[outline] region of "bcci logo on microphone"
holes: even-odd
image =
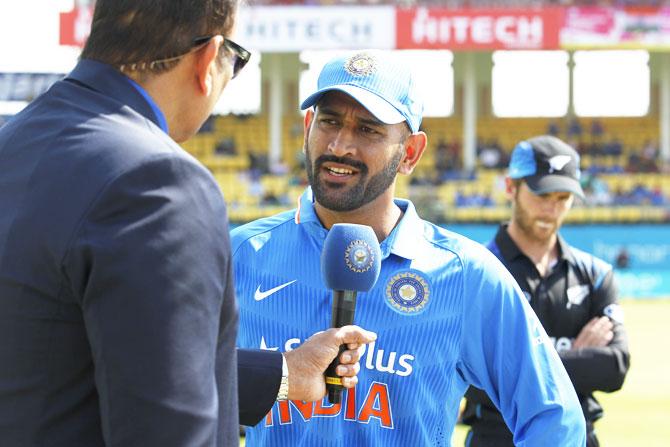
[[[398,273],[392,276],[389,280],[386,287],[386,302],[392,309],[402,314],[409,315],[416,315],[422,313],[430,302],[430,289],[428,281],[421,272],[411,270]]]
[[[348,246],[345,252],[345,263],[349,269],[357,273],[363,273],[370,269],[374,262],[374,256],[371,247],[363,240],[353,240]]]

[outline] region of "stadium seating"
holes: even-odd
[[[250,173],[253,155],[267,155],[268,139],[268,124],[265,116],[217,116],[207,131],[201,132],[182,146],[199,159],[212,171],[229,204],[231,221],[243,222],[294,207],[304,188],[305,178],[301,163],[301,153],[303,142],[302,115],[286,116],[282,124],[282,158],[289,171],[286,175],[271,175],[272,166],[254,174]],[[628,165],[629,157],[640,152],[644,145],[658,137],[658,121],[653,117],[636,118],[598,118],[603,128],[603,135],[592,135],[589,130],[593,119],[587,118],[579,119],[584,132],[572,141],[566,135],[567,122],[558,122],[559,136],[578,146],[582,153],[582,169],[588,176],[594,176],[606,186],[606,198],[612,206],[598,206],[592,202],[577,203],[568,218],[570,222],[612,222],[667,221],[670,217],[670,176],[655,172],[621,174]],[[400,176],[395,195],[411,198],[425,207],[433,219],[458,222],[497,222],[509,217],[509,208],[504,190],[504,169],[486,169],[479,162],[475,173],[457,173],[441,178],[435,167],[437,141],[457,142],[462,132],[462,121],[458,118],[425,118],[423,127],[432,143],[411,178]],[[517,142],[529,137],[547,133],[553,118],[506,118],[482,117],[477,122],[478,139],[483,142],[497,141],[504,153],[509,154]],[[622,154],[604,154],[588,151],[592,146],[614,138],[622,144]],[[230,141],[234,150],[232,154],[218,154],[217,147],[221,141]],[[591,189],[584,185],[588,195]]]

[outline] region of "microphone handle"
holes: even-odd
[[[353,324],[356,302],[356,298],[357,292],[350,290],[333,290],[333,297],[331,323],[331,327],[341,327],[347,325]],[[328,394],[328,399],[331,404],[336,404],[341,402],[341,396],[343,388],[341,377],[336,374],[336,368],[339,364],[339,357],[342,352],[346,350],[346,345],[341,345],[337,356],[329,366],[325,373],[326,379],[326,387]]]

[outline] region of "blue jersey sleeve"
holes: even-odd
[[[473,385],[486,391],[503,416],[514,437],[514,443],[518,446],[558,445],[565,446],[584,446],[586,441],[584,417],[572,384],[555,350],[551,345],[542,326],[513,278],[496,258],[482,248],[481,253],[470,258],[476,260],[465,267],[466,298],[464,302],[463,342],[459,370],[465,379]]]

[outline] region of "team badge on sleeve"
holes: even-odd
[[[608,317],[615,322],[622,323],[624,322],[624,314],[623,310],[619,304],[613,303],[605,307],[603,311],[603,314]]]
[[[350,243],[345,252],[345,263],[349,269],[357,273],[361,273],[365,272],[371,268],[374,262],[374,255],[370,246],[363,240],[355,240]]]
[[[390,278],[386,286],[386,303],[393,309],[401,314],[410,315],[416,315],[422,313],[430,302],[430,288],[428,280],[421,272],[414,270],[410,270],[397,273]]]

